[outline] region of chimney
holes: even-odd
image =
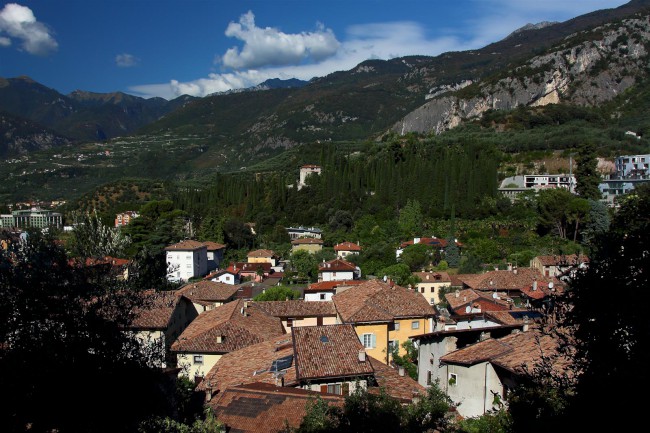
[[[463,296],[463,302],[466,302],[467,301],[467,297],[465,296]]]
[[[213,391],[212,385],[210,379],[207,379],[206,382],[206,388],[205,386],[206,392],[206,400],[209,401],[211,400],[212,396],[212,389]]]
[[[405,372],[404,366],[400,366],[399,365],[398,370],[400,376],[404,376]]]
[[[455,297],[458,298],[459,296],[459,290],[456,290],[455,293]]]
[[[535,291],[537,290],[537,280],[535,280],[533,281],[532,290]]]
[[[217,335],[216,339],[217,343],[221,344],[222,342],[223,344],[223,336],[221,335]]]
[[[247,309],[248,307],[248,302],[246,301],[244,301],[243,305],[244,309]]]
[[[358,361],[361,362],[365,362],[366,360],[366,354],[365,349],[360,349],[358,353]]]
[[[512,263],[507,263],[507,269],[508,271],[512,271],[513,269]]]

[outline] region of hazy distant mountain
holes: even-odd
[[[72,143],[69,139],[65,138],[26,119],[14,116],[6,113],[0,112],[0,159],[11,158],[20,156],[36,150],[41,150]]]
[[[75,91],[68,95],[63,95],[25,76],[14,78],[0,78],[0,110],[27,119],[75,140],[83,141],[102,140],[118,136],[131,134],[139,128],[158,119],[169,112],[189,102],[193,98],[185,96],[169,101],[159,98],[145,99],[117,92],[115,93],[103,94],[81,91]]]

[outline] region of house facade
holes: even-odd
[[[205,276],[207,273],[207,248],[203,243],[192,240],[187,240],[171,245],[165,248],[166,254],[166,260],[168,271],[167,277],[170,282],[187,281],[192,278]]]
[[[378,280],[369,280],[360,285],[351,287],[344,291],[333,296],[333,301],[335,305],[340,323],[352,324],[368,355],[381,361],[388,365],[390,361],[390,352],[393,347],[397,347],[400,354],[406,353],[401,344],[407,340],[410,336],[432,331],[434,327],[435,310],[421,295],[412,290],[386,282]]]
[[[323,240],[316,238],[302,238],[298,239],[291,240],[292,249],[292,253],[302,250],[306,251],[311,254],[322,251],[323,247]]]
[[[131,221],[139,216],[139,214],[135,211],[127,211],[120,213],[116,214],[115,222],[114,224],[116,228],[117,228],[128,225]]]
[[[208,272],[210,272],[219,269],[224,258],[226,246],[218,243],[209,241],[202,242],[206,246],[207,256],[207,268]]]
[[[359,254],[361,251],[361,246],[355,243],[349,242],[344,242],[338,244],[334,246],[334,250],[338,258],[344,259],[348,256],[352,254]]]
[[[357,280],[361,278],[361,272],[360,268],[352,263],[338,258],[330,261],[321,263],[318,269],[318,282],[339,281]]]
[[[318,228],[314,227],[306,227],[300,226],[298,227],[290,227],[286,228],[288,234],[291,240],[303,238],[311,238],[322,239],[322,230]]]
[[[196,311],[197,315],[215,308],[234,300],[238,292],[239,286],[227,284],[208,280],[203,280],[186,284],[177,290],[176,293],[183,296],[191,301]]]
[[[263,249],[260,249],[249,252],[247,255],[247,259],[248,263],[269,263],[273,267],[277,266],[278,259],[277,255],[274,251],[270,250]]]
[[[442,298],[440,294],[442,288],[447,288],[451,287],[451,279],[447,272],[437,271],[431,271],[427,272],[417,272],[412,274],[420,279],[415,288],[431,305],[437,304],[441,302]]]

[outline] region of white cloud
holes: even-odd
[[[475,8],[481,11],[457,27],[430,29],[423,24],[409,21],[361,24],[349,26],[340,42],[331,30],[324,30],[322,25],[316,33],[286,34],[272,28],[263,29],[255,26],[253,12],[242,15],[238,23],[230,22],[225,34],[244,41],[243,49],[231,48],[219,59],[223,65],[236,70],[226,73],[212,73],[208,77],[186,82],[172,81],[167,84],[134,86],[129,89],[146,97],[159,96],[169,99],[185,94],[196,96],[204,96],[212,93],[254,86],[270,78],[310,80],[315,77],[321,77],[337,71],[349,70],[367,59],[388,59],[412,55],[425,55],[434,56],[445,52],[478,49],[502,39],[516,29],[528,23],[537,23],[541,21],[562,21],[593,10],[615,7],[624,4],[626,0],[587,0],[576,2],[561,0],[474,0]],[[437,36],[427,36],[427,31],[437,31]]]
[[[0,45],[8,47],[11,43],[11,38],[16,39],[21,41],[20,48],[31,54],[45,55],[58,49],[58,44],[52,35],[50,30],[42,23],[38,22],[30,8],[14,3],[8,3],[0,12],[0,33],[8,36],[0,36]]]
[[[115,58],[116,66],[126,68],[135,66],[139,63],[139,59],[131,54],[123,53],[122,54],[118,54]]]
[[[302,32],[298,34],[288,34],[271,27],[261,28],[256,26],[254,14],[250,11],[240,17],[239,23],[230,22],[225,32],[226,36],[235,38],[244,42],[243,48],[234,47],[229,49],[217,60],[225,67],[236,69],[244,69],[268,66],[291,65],[299,64],[304,61],[320,61],[335,54],[340,45],[332,31],[319,24],[317,30],[313,32]]]

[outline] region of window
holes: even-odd
[[[203,364],[203,355],[195,355],[194,354],[193,359],[194,364],[201,365]]]
[[[287,321],[287,328],[289,328],[293,326],[293,323],[294,319],[292,318],[288,318]]]
[[[412,321],[411,324],[411,328],[414,329],[419,329],[419,325],[420,325],[419,321]]]
[[[341,384],[328,384],[327,387],[327,392],[333,394],[341,395],[342,391],[341,386]]]
[[[426,383],[428,385],[432,385],[432,373],[429,369],[427,372],[427,376]]]
[[[395,322],[393,326],[393,330],[398,331],[400,330],[400,324],[399,322]]]
[[[395,348],[399,348],[399,340],[390,340],[389,343],[389,351],[395,350],[393,349]]]
[[[373,333],[362,334],[362,342],[365,348],[375,348],[376,346],[376,337]]]
[[[320,300],[326,300],[326,294],[320,294]]]

